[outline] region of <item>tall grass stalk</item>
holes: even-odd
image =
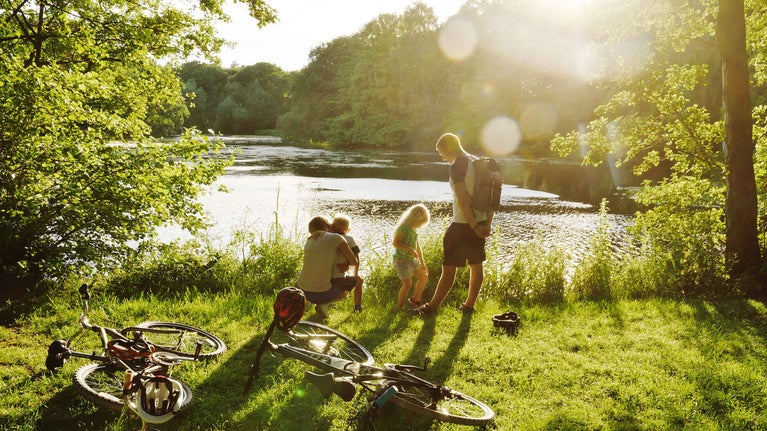
[[[617,264],[614,254],[610,234],[610,225],[607,210],[608,201],[603,199],[601,203],[597,228],[591,238],[588,251],[576,267],[571,284],[571,290],[577,299],[584,299],[597,300],[606,299],[611,296],[611,283]]]

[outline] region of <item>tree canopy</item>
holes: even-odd
[[[678,266],[681,290],[714,285],[732,268],[731,276],[738,277],[747,269],[758,267],[760,260],[757,238],[757,195],[764,202],[766,185],[762,176],[757,187],[753,174],[767,168],[763,147],[767,145],[762,136],[751,139],[751,116],[757,117],[763,106],[750,110],[749,75],[756,85],[763,73],[757,60],[765,54],[754,50],[761,42],[764,29],[753,24],[764,21],[765,11],[758,1],[749,2],[749,13],[745,14],[729,1],[707,1],[666,0],[662,1],[612,3],[601,11],[610,18],[601,20],[605,43],[603,47],[612,79],[605,83],[614,87],[613,96],[595,111],[597,118],[590,122],[585,131],[557,136],[551,143],[564,156],[586,149],[585,161],[598,164],[612,158],[633,168],[645,181],[636,198],[648,208],[637,215],[635,227],[647,254],[652,250],[668,265]],[[746,50],[748,46],[752,63],[749,71]],[[622,26],[630,17],[635,26]],[[752,31],[745,35],[745,19]],[[641,50],[628,50],[629,46],[642,46]]]
[[[37,280],[62,274],[81,265],[119,260],[135,244],[155,235],[155,226],[172,221],[193,229],[203,225],[197,195],[220,174],[227,160],[211,156],[218,147],[190,132],[174,142],[160,142],[150,139],[151,129],[176,128],[187,114],[178,79],[169,67],[160,65],[158,60],[173,61],[195,53],[206,57],[215,54],[223,41],[214,35],[213,21],[225,18],[219,1],[188,2],[75,0],[67,2],[5,1],[0,9],[0,119],[0,242],[0,282],[6,295],[22,279]],[[248,0],[252,14],[264,24],[274,21],[273,10],[260,0]]]

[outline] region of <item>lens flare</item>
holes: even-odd
[[[439,46],[445,56],[454,61],[462,61],[468,58],[475,50],[478,42],[476,31],[472,22],[465,18],[460,16],[454,16],[447,20],[440,30],[438,40]]]
[[[488,153],[498,156],[507,155],[516,151],[519,146],[522,136],[520,128],[514,120],[505,116],[499,116],[493,118],[486,123],[481,132],[481,142],[483,147]]]

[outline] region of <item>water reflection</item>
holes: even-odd
[[[289,175],[328,178],[372,178],[420,181],[444,181],[447,176],[448,164],[442,161],[436,152],[408,153],[376,151],[334,151],[270,145],[254,145],[243,137],[228,140],[229,151],[238,151],[236,166],[231,170],[232,174],[257,175]],[[631,202],[624,200],[624,196],[617,191],[636,184],[636,179],[628,172],[610,170],[607,166],[591,167],[560,160],[537,160],[514,157],[498,158],[499,165],[504,172],[505,183],[528,189],[545,191],[554,194],[567,201],[582,202],[598,206],[604,196],[608,198],[614,213],[633,213]]]
[[[299,240],[305,237],[307,220],[316,215],[330,216],[339,211],[351,217],[351,233],[364,250],[388,253],[392,229],[402,211],[413,203],[424,202],[438,221],[424,228],[424,234],[440,235],[451,210],[451,192],[447,180],[449,166],[434,153],[372,153],[301,148],[268,144],[231,145],[229,151],[237,151],[236,162],[219,181],[229,192],[210,191],[201,202],[210,215],[212,225],[209,234],[217,246],[225,246],[234,230],[245,229],[265,233],[276,220],[290,236]],[[507,258],[518,243],[540,238],[545,244],[563,246],[576,258],[583,252],[598,223],[597,207],[590,203],[562,199],[556,194],[524,188],[514,184],[515,175],[507,176],[502,195],[502,209],[496,214],[494,226],[500,237],[500,252]],[[625,241],[625,229],[630,219],[623,215],[610,215],[613,239],[618,247]],[[518,160],[501,160],[506,171],[530,178],[536,177],[518,166],[526,162]],[[166,229],[160,234],[165,239],[184,237],[184,233],[177,229]],[[569,173],[570,184],[587,183],[590,178],[580,178]]]

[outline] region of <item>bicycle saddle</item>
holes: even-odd
[[[356,394],[356,386],[351,382],[347,380],[336,380],[333,373],[317,374],[306,370],[304,377],[317,387],[323,396],[323,397],[327,398],[334,393],[347,402],[352,400]]]
[[[107,344],[107,351],[113,356],[125,360],[133,360],[139,358],[145,358],[150,356],[155,350],[154,346],[149,345],[145,342],[141,341],[115,339],[109,341]]]

